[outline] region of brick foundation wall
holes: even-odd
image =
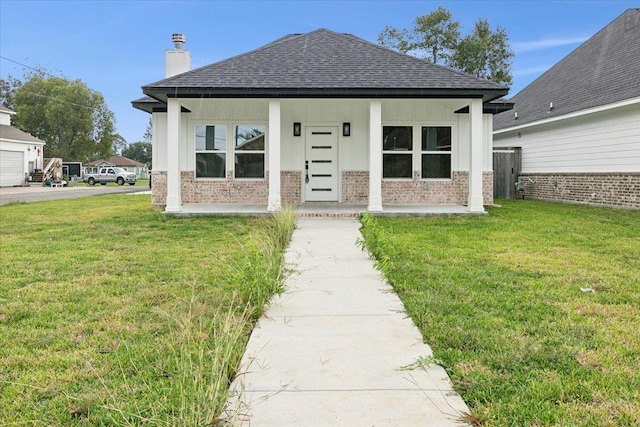
[[[612,206],[630,208],[640,208],[640,173],[576,173],[550,174],[521,174],[525,187],[525,197],[540,199]],[[535,181],[530,183],[529,179]]]
[[[468,198],[468,172],[453,171],[453,176],[451,180],[433,181],[422,181],[420,178],[420,173],[416,171],[412,180],[408,181],[383,181],[382,186],[382,194],[383,204],[454,204],[463,205],[467,204]],[[493,203],[493,172],[485,172],[483,175],[483,203],[488,205]]]
[[[282,204],[288,204],[299,205],[302,201],[302,190],[301,186],[302,182],[302,172],[298,171],[281,171],[281,200]]]
[[[224,180],[195,180],[193,171],[182,171],[181,193],[182,203],[261,204],[268,204],[268,174],[263,180],[235,180],[231,174]],[[419,172],[416,172],[412,181],[383,181],[382,186],[383,204],[457,204],[462,205],[467,203],[468,195],[468,172],[453,172],[453,180],[439,181],[421,181]],[[342,171],[342,204],[368,204],[369,173],[365,171]],[[283,204],[298,204],[302,202],[301,185],[302,173],[298,171],[281,171],[281,195]],[[162,207],[166,206],[167,182],[167,175],[165,171],[152,171],[152,205]],[[493,180],[492,171],[483,174],[483,192],[485,204],[493,204]],[[636,207],[638,200],[640,173],[636,177]]]
[[[492,171],[488,172],[483,172],[483,205],[492,205],[494,201],[493,198],[493,172]]]
[[[369,173],[366,171],[342,171],[342,203],[349,204],[368,204],[369,184]]]
[[[159,207],[166,207],[167,185],[167,171],[151,171],[152,196],[151,198],[152,202],[152,206]]]
[[[207,180],[195,179],[195,172],[191,171],[181,171],[181,199],[183,204],[211,203],[228,204],[267,204],[268,198],[268,172],[264,179],[248,180],[238,180],[233,178],[233,173],[229,172],[226,179],[222,180]]]
[[[252,180],[236,180],[231,173],[223,180],[196,180],[193,171],[181,171],[181,199],[183,204],[208,203],[235,204],[267,204],[268,198],[268,171],[264,179]],[[301,204],[301,171],[283,171],[281,177],[282,203]],[[152,205],[160,207],[166,206],[167,184],[167,173],[163,171],[152,171]]]

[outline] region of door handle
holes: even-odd
[[[309,183],[309,160],[305,161],[305,183]]]

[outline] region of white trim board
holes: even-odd
[[[555,122],[563,120],[587,115],[636,104],[640,104],[640,96],[622,101],[614,103],[578,111],[546,119],[536,121],[517,126],[514,126],[498,130],[494,130],[493,134],[495,135],[536,126]]]

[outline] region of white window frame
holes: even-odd
[[[453,179],[454,162],[453,164],[454,141],[456,140],[455,126],[449,122],[432,122],[430,123],[418,125],[419,136],[418,147],[417,151],[418,155],[417,164],[420,175],[422,181],[449,181]],[[422,130],[426,127],[447,127],[451,129],[451,142],[449,151],[436,151],[422,150]],[[431,178],[426,178],[423,176],[422,163],[422,156],[432,154],[449,154],[450,158],[450,173],[449,177]]]
[[[191,128],[193,132],[193,151],[194,155],[193,160],[194,161],[193,170],[195,179],[200,180],[224,180],[227,178],[229,170],[229,143],[230,145],[229,136],[229,124],[224,121],[215,121],[200,121],[192,123]],[[196,131],[196,126],[214,126],[214,128],[218,126],[224,126],[226,130],[225,135],[225,151],[215,150],[198,150],[196,138],[197,138]],[[197,177],[197,153],[224,154],[225,156],[225,169],[223,177]]]
[[[228,149],[228,153],[232,153],[229,162],[231,166],[229,170],[233,170],[233,179],[241,181],[263,181],[267,178],[268,162],[267,156],[268,148],[268,123],[261,121],[239,121],[233,123],[230,130],[231,138],[227,145],[230,146],[231,150]],[[235,142],[236,138],[235,131],[237,126],[247,126],[250,125],[264,126],[264,150],[240,150],[236,151]],[[263,177],[236,177],[235,160],[236,154],[263,154]]]
[[[382,123],[382,127],[380,130],[383,139],[382,160],[382,177],[383,181],[409,181],[413,180],[415,172],[415,156],[416,150],[415,125],[414,123],[400,122],[392,122],[388,123]],[[408,127],[412,128],[412,146],[411,150],[404,151],[396,150],[384,150],[384,127]],[[386,154],[411,156],[411,177],[384,177],[384,157]]]

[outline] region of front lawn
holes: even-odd
[[[279,289],[283,249],[292,233],[293,216],[283,215],[276,219],[234,218],[171,218],[151,209],[149,196],[108,196],[49,202],[0,206],[0,424],[37,426],[88,425],[211,426],[222,410],[228,387],[244,349],[248,335],[268,298]]]
[[[445,367],[457,389],[472,410],[469,419],[486,426],[640,426],[640,212],[524,200],[500,201],[502,208],[490,208],[487,217],[423,218],[363,218],[366,243],[406,306],[407,310],[434,351],[434,359]]]

